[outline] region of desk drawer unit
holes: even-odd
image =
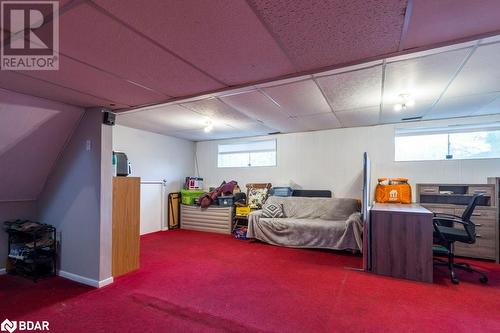
[[[180,214],[181,229],[185,229],[220,233],[231,234],[233,207],[222,207],[214,206],[204,209],[198,206],[181,205],[181,216]]]

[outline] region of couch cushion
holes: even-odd
[[[294,197],[278,197],[272,196],[268,198],[267,203],[283,204],[284,213],[287,218],[308,219],[316,219],[321,217],[321,215],[325,214],[332,202],[333,198],[316,198]]]
[[[354,199],[344,198],[334,198],[331,204],[328,208],[325,213],[320,216],[321,219],[328,220],[345,220],[353,213],[359,211],[359,205],[358,200]]]

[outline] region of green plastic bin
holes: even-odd
[[[196,199],[203,195],[205,192],[201,190],[188,190],[182,189],[181,192],[181,203],[187,205],[191,205],[195,204],[195,199]]]

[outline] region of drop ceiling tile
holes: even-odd
[[[102,106],[114,109],[126,108],[129,105],[117,104],[114,106],[110,106],[110,104],[115,102],[105,98],[100,98],[78,92],[68,88],[63,88],[59,86],[33,78],[25,76],[13,71],[1,71],[0,76],[0,87],[8,90],[61,102],[72,105],[85,107]]]
[[[456,97],[457,98],[443,98],[437,104],[425,117],[425,119],[442,119],[446,118],[470,116],[479,111],[482,107],[487,105],[493,101],[498,95],[498,93],[490,93],[488,94],[480,94]]]
[[[293,116],[301,116],[332,112],[329,106],[315,82],[311,80],[307,80],[290,84],[265,88],[262,90],[278,103],[283,111],[287,114]]]
[[[463,68],[454,80],[446,92],[445,97],[449,98],[472,94],[482,94],[500,90],[500,66],[498,66],[498,56],[500,53],[500,43],[498,44],[494,44],[479,46],[467,62]]]
[[[300,129],[300,125],[296,120],[292,119],[267,97],[263,94],[257,91],[247,93],[229,96],[221,98],[225,103],[251,118],[262,122],[267,126],[283,133],[297,131]]]
[[[71,59],[64,56],[60,56],[60,68],[56,71],[22,71],[27,75],[80,91],[95,96],[112,100],[116,104],[121,104],[135,106],[146,104],[165,102],[170,96],[151,91],[123,80]]]
[[[500,35],[496,35],[494,36],[481,39],[481,45],[489,43],[493,43],[500,42]]]
[[[203,128],[208,120],[208,116],[207,118],[187,109],[176,105],[157,107],[130,113],[120,114],[117,117],[117,123],[129,127],[140,128],[167,135],[173,132],[184,130],[193,130]]]
[[[493,101],[483,106],[473,114],[474,116],[483,115],[489,115],[500,114],[500,93]]]
[[[149,0],[146,6],[140,1],[104,0],[96,0],[97,4],[135,28],[226,83],[232,85],[246,83],[296,72],[293,66],[245,1],[223,0],[201,1],[177,1]]]
[[[210,98],[202,100],[181,104],[182,106],[195,112],[203,116],[207,117],[216,121],[224,123],[231,126],[235,124],[243,123],[248,122],[254,121],[228,105],[215,98]]]
[[[480,2],[480,6],[476,1],[462,0],[440,0],[438,1],[413,1],[412,15],[409,24],[404,45],[405,50],[406,49],[448,41],[500,30],[500,20],[498,20],[498,14],[500,10],[500,2],[496,0],[484,0]]]
[[[357,0],[346,1],[342,0],[319,1],[259,0],[248,0],[250,4],[281,43],[285,51],[302,70],[309,70],[353,61],[397,51],[403,23],[406,1],[392,0]]]
[[[382,80],[382,66],[378,66],[329,76],[317,78],[318,83],[324,92],[335,112],[343,110],[366,108],[371,106],[380,105]]]
[[[60,51],[75,58],[170,96],[183,96],[218,89],[224,86],[196,69],[168,53],[158,46],[142,37],[93,7],[85,2],[60,17]]]
[[[304,130],[308,130],[311,131],[329,129],[340,128],[341,125],[335,115],[331,112],[329,113],[319,114],[300,117],[296,119],[304,126]]]
[[[374,125],[378,124],[379,120],[380,106],[373,106],[370,107],[345,111],[335,112],[335,114],[339,120],[343,127],[350,127],[367,126]]]
[[[214,129],[210,132],[206,133],[203,129],[184,131],[175,132],[171,135],[181,138],[189,140],[196,141],[215,140],[220,139],[234,138],[251,136],[246,133],[226,125],[222,125],[220,126],[214,126]]]
[[[233,126],[236,129],[239,136],[253,136],[266,135],[270,133],[273,133],[277,131],[277,129],[271,127],[259,122],[253,122],[251,123],[237,124]]]
[[[382,65],[383,61],[384,60],[374,60],[376,61],[365,62],[358,64],[350,66],[342,67],[331,70],[325,71],[317,74],[313,74],[313,76],[317,78],[325,76],[329,76],[331,75],[360,70],[378,66],[378,65]]]

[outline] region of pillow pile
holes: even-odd
[[[267,218],[281,218],[285,217],[283,209],[283,206],[280,204],[268,203],[270,204],[265,204],[262,209],[262,217]]]

